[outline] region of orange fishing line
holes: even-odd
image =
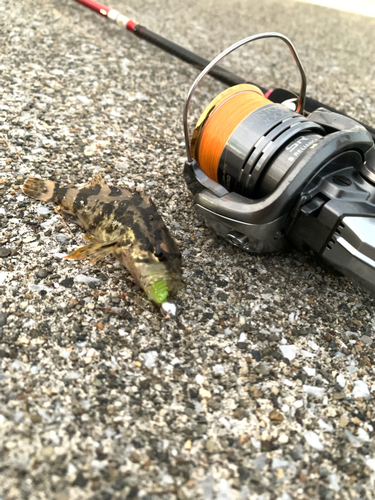
[[[225,146],[232,133],[242,121],[247,116],[253,111],[272,102],[266,99],[260,89],[250,84],[241,84],[228,89],[215,98],[206,109],[201,116],[195,128],[192,138],[192,155],[206,175],[217,182],[218,181],[217,174],[220,157]]]

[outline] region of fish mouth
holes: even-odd
[[[118,257],[120,261],[125,260],[126,266],[139,286],[141,286],[147,295],[149,300],[159,305],[167,299],[169,293],[173,293],[178,291],[185,285],[182,278],[182,274],[180,258],[172,258],[165,261],[158,261],[154,255],[138,256],[134,259],[133,255],[125,257],[124,253],[119,253]]]
[[[149,299],[150,300],[159,304],[165,302],[170,292],[172,293],[176,292],[182,288],[185,284],[182,279],[173,279],[171,280],[161,280],[155,281],[151,284],[149,286],[145,286],[144,289]]]
[[[158,304],[160,304],[165,301],[170,293],[178,292],[185,284],[182,278],[182,274],[180,270],[176,271],[170,271],[158,268],[150,269],[151,265],[145,274],[143,281],[142,286],[148,296],[149,299]]]

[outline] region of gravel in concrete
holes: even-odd
[[[197,217],[181,174],[185,157],[182,128],[182,110],[195,70],[157,50],[69,0],[0,1],[0,432],[0,500],[204,499],[209,500],[374,499],[375,459],[374,300],[308,252],[265,256],[249,255],[216,238]],[[310,95],[370,123],[374,118],[375,70],[372,51],[375,20],[287,0],[182,2],[118,0],[111,5],[157,32],[209,58],[243,36],[262,31],[281,31],[292,39],[306,66]],[[100,170],[111,184],[143,189],[151,195],[182,250],[187,287],[176,295],[177,316],[166,318],[150,303],[124,270],[109,258],[96,266],[61,259],[84,240],[80,231],[47,206],[23,197],[20,188],[29,175],[84,183]],[[265,42],[232,55],[232,69],[264,85],[299,85],[291,57],[283,47]],[[198,95],[193,116],[223,87],[208,80]]]

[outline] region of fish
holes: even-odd
[[[169,293],[175,293],[185,285],[182,276],[182,258],[177,245],[170,234],[151,197],[142,192],[132,192],[125,188],[108,185],[100,173],[80,187],[73,184],[64,185],[60,183],[35,177],[27,178],[22,189],[25,195],[35,199],[56,204],[62,213],[73,218],[75,222],[80,225],[90,240],[89,244],[80,248],[63,258],[79,260],[89,258],[93,264],[111,254],[126,267],[136,283],[144,290],[149,300],[159,305],[166,301]]]

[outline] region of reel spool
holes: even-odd
[[[323,130],[319,125],[288,109],[279,109],[255,86],[248,84],[235,86],[221,93],[206,109],[200,118],[193,132],[191,143],[191,154],[204,173],[211,179],[225,187],[230,192],[235,192],[252,199],[258,199],[272,192],[291,167],[299,155],[294,155],[293,151],[298,148],[302,153],[322,138]]]
[[[306,76],[297,53],[288,38],[278,33],[266,33],[248,37],[233,45],[217,56],[199,75],[190,89],[184,109],[184,128],[187,157],[184,169],[184,176],[189,188],[194,195],[194,209],[215,232],[233,244],[249,252],[262,253],[287,250],[292,244],[301,249],[312,249],[335,267],[358,282],[375,296],[375,147],[372,137],[365,127],[349,117],[321,108],[304,117],[304,106],[306,90]],[[261,38],[279,38],[287,44],[299,69],[301,80],[299,96],[283,91],[274,91],[271,95],[293,96],[286,102],[271,102],[256,86],[244,83],[227,89],[214,99],[202,114],[195,127],[190,141],[188,121],[189,106],[196,87],[215,65],[230,53],[245,44]],[[292,103],[296,111],[289,108]]]
[[[273,33],[266,33],[246,39],[225,51],[225,55],[247,42],[262,38],[280,38],[287,44],[298,66],[301,76],[301,85],[300,96],[296,112],[274,103],[266,98],[258,87],[246,83],[229,88],[216,97],[207,107],[196,124],[190,144],[187,144],[188,153],[195,161],[200,168],[209,178],[225,187],[230,192],[235,192],[252,199],[258,199],[272,192],[299,155],[294,154],[294,149],[305,151],[323,137],[324,131],[318,124],[309,121],[303,117],[303,107],[306,89],[306,78],[302,65],[291,42],[281,34]],[[193,85],[188,98],[189,102],[199,82],[209,71],[208,66]]]

